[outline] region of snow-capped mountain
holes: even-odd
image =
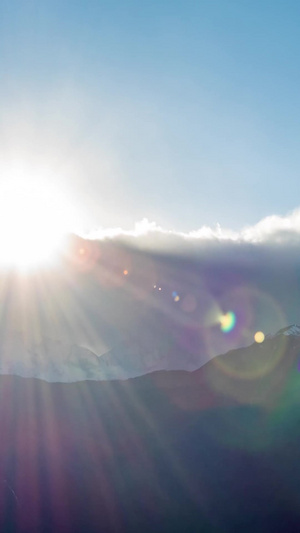
[[[13,374],[25,377],[35,377],[54,382],[70,382],[91,379],[104,379],[99,372],[99,359],[94,353],[87,349],[74,344],[69,344],[56,340],[45,338],[40,342],[36,343],[26,341],[20,332],[15,332],[0,342],[0,374]]]
[[[296,336],[300,336],[300,326],[295,324],[291,325],[281,329],[275,334],[277,335],[284,334],[282,335],[289,336],[291,335]]]
[[[109,350],[102,355],[98,355],[86,347],[46,337],[37,342],[26,340],[22,332],[12,332],[0,340],[0,374],[11,374],[23,377],[35,377],[51,382],[72,382],[88,380],[96,380],[127,379],[159,370],[194,370],[202,366],[201,362],[190,353],[175,345],[168,344],[163,345],[137,337],[129,339]],[[300,326],[294,324],[280,330],[274,335],[267,336],[264,344],[271,342],[282,336],[294,339],[297,345],[300,335]]]
[[[51,382],[73,382],[87,380],[101,380],[124,379],[139,376],[157,370],[169,370],[184,369],[188,370],[197,368],[193,357],[178,350],[177,354],[168,350],[166,346],[161,345],[160,350],[154,342],[145,343],[145,339],[135,338],[130,338],[103,354],[98,355],[91,350],[83,346],[45,337],[37,342],[28,341],[21,332],[10,332],[10,334],[0,340],[0,374],[15,375],[23,377],[35,377]]]

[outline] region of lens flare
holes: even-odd
[[[180,297],[176,291],[173,291],[172,295],[174,302],[178,302],[180,301]]]
[[[222,331],[226,333],[232,331],[236,323],[236,316],[234,312],[230,311],[220,317],[220,326]]]
[[[259,343],[263,343],[265,339],[265,336],[263,332],[261,331],[257,331],[254,336],[254,338],[255,342]]]

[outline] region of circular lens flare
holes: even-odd
[[[230,311],[225,314],[221,316],[219,320],[221,329],[223,332],[228,333],[233,330],[234,326],[235,328],[236,320],[236,316],[234,312]]]
[[[265,336],[263,332],[261,331],[257,331],[254,336],[254,339],[256,343],[263,343],[265,339]]]

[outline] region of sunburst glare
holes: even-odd
[[[0,189],[0,264],[15,267],[19,269],[26,269],[38,266],[55,258],[63,243],[65,235],[74,229],[75,214],[67,201],[59,191],[55,190],[50,186],[24,185],[19,182],[11,182]]]

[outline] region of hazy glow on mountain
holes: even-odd
[[[74,222],[74,214],[68,203],[59,192],[50,187],[40,187],[35,184],[26,184],[22,182],[11,182],[0,188],[0,264],[25,269],[31,268],[52,260],[62,245],[65,234],[72,230],[72,222]]]

